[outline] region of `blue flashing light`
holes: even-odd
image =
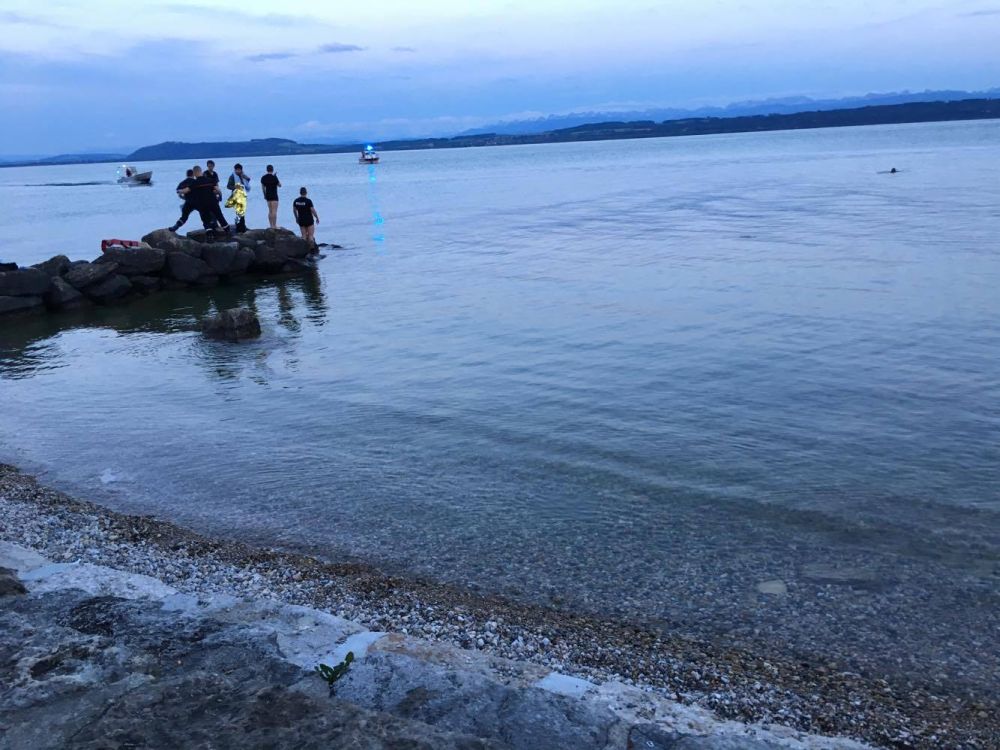
[[[373,146],[371,145],[367,145],[366,147],[366,151],[370,152],[374,150]]]

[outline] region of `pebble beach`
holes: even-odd
[[[843,736],[886,748],[994,748],[1000,746],[1000,716],[995,689],[970,679],[964,692],[935,680],[845,668],[834,654],[810,655],[757,641],[722,639],[616,617],[577,613],[472,591],[462,587],[387,574],[363,564],[324,561],[312,556],[205,536],[153,517],[125,515],[51,489],[11,466],[0,466],[0,539],[29,547],[54,560],[88,562],[153,577],[187,593],[225,594],[308,606],[364,624],[374,630],[397,632],[542,666],[595,681],[614,679],[660,693],[670,699],[708,709],[723,718],[766,725],[770,722],[817,734]],[[763,582],[762,594],[780,593],[783,581]],[[983,644],[983,663],[988,667],[996,642]],[[832,597],[845,587],[828,581]]]

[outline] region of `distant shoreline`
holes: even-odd
[[[381,151],[399,151],[597,141],[820,129],[882,125],[991,120],[1000,119],[1000,99],[990,98],[942,102],[925,102],[782,114],[729,117],[704,117],[662,121],[602,122],[531,134],[506,135],[492,134],[390,141],[381,143],[379,147]],[[100,154],[91,159],[83,155],[0,163],[0,168],[129,162],[169,161],[183,159],[271,157],[323,154],[352,153],[364,147],[362,143],[337,145],[301,144],[287,139],[269,138],[238,142],[167,142],[141,148],[128,155]]]

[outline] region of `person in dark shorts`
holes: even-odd
[[[268,215],[269,225],[272,229],[277,228],[277,218],[279,197],[278,196],[278,190],[281,186],[280,181],[274,171],[273,165],[267,165],[266,169],[266,173],[261,179],[261,183],[263,190],[263,195],[268,207]]]
[[[300,190],[300,196],[293,201],[293,210],[297,224],[299,225],[302,238],[310,242],[313,248],[316,249],[315,234],[315,225],[319,223],[319,218],[313,203],[307,196],[307,189],[303,186]]]
[[[178,184],[176,190],[177,194],[183,201],[180,218],[177,221],[169,230],[175,232],[186,223],[191,213],[196,210],[192,200],[191,189],[195,182],[193,169],[188,169],[186,173],[186,178]]]
[[[215,204],[211,208],[212,215],[215,221],[221,227],[225,230],[230,230],[230,226],[223,213],[221,204],[222,198],[221,190],[218,188],[220,180],[218,175],[215,171],[215,162],[209,159],[206,163],[206,168],[202,174],[205,179],[210,182],[213,189],[213,194],[215,197]]]

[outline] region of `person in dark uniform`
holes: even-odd
[[[266,173],[261,179],[264,197],[268,207],[268,215],[269,225],[272,229],[277,228],[277,217],[279,197],[278,196],[278,189],[281,185],[280,181],[274,171],[273,165],[267,165],[266,169]]]
[[[205,175],[199,166],[194,166],[193,171],[193,182],[190,187],[189,194],[193,209],[198,211],[204,228],[213,232],[217,225],[217,216],[219,212],[217,196],[221,193],[215,181]]]
[[[206,163],[206,168],[202,174],[205,179],[211,182],[214,189],[213,193],[215,196],[215,205],[211,207],[213,217],[220,227],[227,231],[231,228],[223,213],[221,204],[222,198],[221,192],[218,188],[220,180],[218,175],[215,170],[215,162],[209,159]]]
[[[186,223],[191,213],[196,210],[192,200],[191,189],[195,182],[193,169],[188,169],[186,173],[186,178],[178,184],[176,190],[177,194],[183,201],[180,218],[177,221],[169,230],[175,232]]]
[[[307,189],[303,186],[300,190],[300,196],[293,201],[293,210],[296,222],[300,228],[302,238],[310,242],[314,250],[316,249],[315,234],[315,225],[319,223],[319,218],[313,203],[307,196]]]

